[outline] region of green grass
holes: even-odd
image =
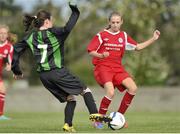
[[[130,128],[113,131],[106,126],[103,130],[98,130],[92,127],[91,123],[88,119],[88,115],[89,114],[85,113],[76,112],[75,114],[74,121],[74,126],[76,129],[78,133],[133,133],[131,132],[138,133],[180,133],[180,113],[176,112],[153,112],[155,113],[147,112],[128,112],[126,115],[126,120],[128,121],[129,127]],[[63,132],[62,129],[64,118],[62,113],[9,113],[5,115],[7,115],[12,118],[11,120],[7,121],[0,121],[0,133],[59,133]]]

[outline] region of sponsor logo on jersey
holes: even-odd
[[[8,50],[6,48],[4,51],[4,54],[8,54]]]
[[[108,41],[109,39],[108,38],[104,38],[104,41]]]
[[[123,39],[121,38],[118,39],[119,43],[123,43]]]

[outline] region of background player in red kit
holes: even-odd
[[[3,115],[4,113],[4,106],[6,93],[6,89],[4,85],[4,83],[2,79],[3,64],[5,63],[5,70],[7,71],[11,71],[11,66],[13,51],[13,47],[10,41],[9,42],[9,37],[11,37],[7,34],[9,34],[9,30],[8,26],[4,25],[0,25],[0,120],[8,120],[9,118]]]
[[[138,43],[131,38],[126,32],[120,30],[122,23],[123,25],[123,20],[121,16],[118,12],[114,12],[110,14],[109,19],[109,27],[104,30],[100,32],[92,39],[87,48],[90,55],[93,56],[93,61],[92,61],[95,67],[94,71],[94,75],[97,82],[105,89],[106,93],[104,97],[102,98],[99,110],[100,115],[101,114],[106,114],[109,106],[114,95],[114,89],[116,88],[121,92],[122,92],[126,89],[128,90],[126,91],[119,107],[118,112],[125,114],[125,113],[131,102],[136,93],[137,89],[136,83],[134,81],[131,76],[127,73],[122,64],[121,61],[124,54],[125,50],[140,50],[145,48],[151,44],[159,38],[160,32],[157,30],[155,30],[152,37],[148,40],[142,43]],[[102,123],[96,122],[94,127],[100,128],[103,126]],[[124,127],[127,127],[127,123],[126,123]]]

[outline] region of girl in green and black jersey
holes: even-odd
[[[72,13],[68,21],[64,27],[54,27],[52,21],[52,17],[50,13],[44,10],[39,11],[36,16],[24,15],[24,22],[25,30],[30,32],[23,38],[23,40],[14,45],[14,54],[12,66],[12,70],[14,74],[15,79],[21,78],[23,75],[20,69],[19,64],[19,59],[23,52],[28,48],[30,48],[38,66],[37,70],[39,73],[40,79],[45,87],[62,103],[67,102],[65,109],[65,123],[62,130],[69,132],[74,132],[75,130],[72,123],[74,111],[76,105],[76,101],[75,96],[81,94],[83,97],[86,105],[90,114],[90,119],[94,121],[102,121],[107,122],[111,120],[109,117],[99,114],[94,100],[90,89],[83,83],[79,79],[79,78],[71,74],[68,69],[64,65],[64,43],[66,39],[76,23],[78,19],[80,13],[76,5],[72,5],[71,2],[69,5],[72,11]],[[28,31],[32,24],[33,29],[32,31]]]

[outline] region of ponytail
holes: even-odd
[[[45,20],[48,19],[50,20],[51,16],[52,15],[48,12],[44,10],[40,10],[37,14],[37,16],[32,16],[28,14],[25,14],[23,20],[23,24],[25,28],[26,33],[29,29],[31,25],[36,28],[41,28],[39,27],[43,26]]]
[[[8,33],[8,41],[12,43],[13,44],[15,44],[17,42],[18,38],[16,34],[12,33]]]
[[[25,31],[26,33],[29,29],[32,23],[32,22],[37,18],[28,14],[25,14],[23,20],[23,24],[25,28]]]
[[[112,27],[109,25],[104,29],[108,30]]]

